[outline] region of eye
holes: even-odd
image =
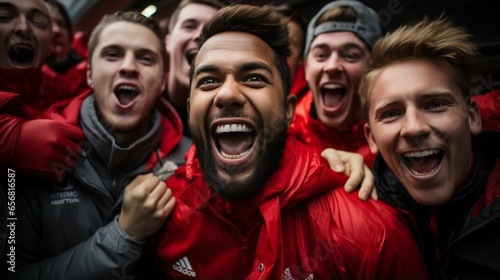
[[[251,75],[246,78],[246,81],[251,82],[265,82],[266,80],[265,78],[260,75]]]
[[[390,120],[398,117],[402,114],[399,112],[394,110],[390,110],[390,111],[385,112],[381,115],[380,119],[385,120]]]
[[[344,60],[351,62],[355,62],[361,59],[363,55],[363,54],[360,50],[356,49],[347,49],[349,50],[344,50],[341,55],[346,59]]]
[[[253,88],[260,88],[265,87],[268,82],[268,80],[265,76],[258,74],[251,74],[242,79],[242,83],[247,86]]]
[[[151,65],[155,63],[156,62],[156,58],[155,60],[154,56],[150,55],[143,55],[139,57],[139,60],[142,62],[147,65]]]
[[[437,101],[433,101],[428,104],[428,109],[433,110],[441,109],[446,105],[444,101],[440,100],[435,100]]]
[[[34,13],[31,18],[31,21],[35,27],[40,28],[46,28],[49,24],[49,20],[48,16],[41,12],[38,11]]]
[[[203,77],[197,80],[196,87],[203,91],[209,91],[216,88],[219,84],[219,81],[212,77]]]
[[[191,30],[195,30],[198,26],[197,22],[192,20],[188,20],[188,21],[183,22],[181,26],[181,29]]]
[[[328,53],[323,51],[318,51],[316,52],[315,52],[313,56],[314,56],[314,58],[318,61],[323,61],[327,59],[328,57]]]
[[[13,19],[13,17],[12,13],[11,13],[7,11],[2,9],[1,11],[0,9],[0,22],[6,23],[7,22],[8,22]]]
[[[212,84],[216,83],[216,80],[213,78],[212,78],[208,77],[210,78],[205,78],[199,81],[201,82],[198,84],[202,85],[207,84]]]
[[[117,61],[121,56],[122,55],[118,52],[114,50],[105,50],[102,55],[106,60],[111,61]]]

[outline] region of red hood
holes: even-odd
[[[279,168],[268,181],[261,192],[244,205],[254,205],[260,212],[264,218],[264,223],[260,231],[256,259],[265,259],[275,265],[267,271],[268,275],[257,275],[263,279],[276,279],[284,271],[281,226],[281,211],[299,203],[318,194],[344,185],[347,177],[332,171],[318,154],[298,141],[292,136],[288,136],[282,159]],[[196,209],[201,207],[208,203],[226,203],[220,199],[210,200],[212,193],[202,177],[202,172],[193,145],[186,155],[186,166],[180,168],[174,176],[168,181],[166,185],[179,186],[184,182],[184,187],[178,188],[173,188],[175,196],[191,208]],[[251,275],[249,280],[258,276]],[[222,207],[212,207],[217,210]],[[275,252],[270,254],[267,252]]]

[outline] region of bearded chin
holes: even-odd
[[[261,132],[258,141],[261,141],[263,150],[258,152],[259,153],[255,167],[250,176],[243,180],[231,179],[232,175],[238,175],[241,171],[239,167],[229,167],[224,170],[230,178],[229,180],[221,177],[216,170],[214,157],[205,141],[196,133],[192,133],[193,142],[196,146],[196,153],[200,163],[204,179],[215,194],[227,200],[244,200],[252,197],[258,193],[279,166],[281,160],[287,137],[287,127],[285,121],[278,126],[275,133],[270,132],[266,134]],[[269,139],[266,143],[264,139]]]

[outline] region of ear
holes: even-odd
[[[364,133],[369,145],[371,153],[376,154],[379,152],[378,147],[375,140],[374,136],[368,123],[365,123],[364,126]]]
[[[87,63],[86,71],[87,85],[88,83],[89,87],[93,88],[95,86],[93,85],[92,72],[90,62]]]
[[[288,94],[286,101],[286,107],[285,109],[286,111],[287,125],[289,128],[293,120],[295,112],[297,101],[297,96],[294,94]]]
[[[187,115],[189,116],[190,110],[190,99],[188,96],[186,107],[187,111]]]
[[[470,97],[468,107],[469,123],[471,134],[476,135],[480,134],[482,130],[482,125],[480,112],[478,104],[476,100],[472,97]]]

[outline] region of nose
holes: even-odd
[[[14,28],[14,33],[18,35],[28,39],[32,37],[32,31],[28,23],[28,21],[26,17],[21,15],[18,19]]]
[[[54,21],[53,20],[52,27],[52,33],[55,34],[60,34],[62,31],[62,29],[60,25]]]
[[[411,108],[406,110],[401,130],[401,136],[408,139],[418,140],[430,134],[431,128],[428,123],[425,115],[419,112],[418,108]]]
[[[133,53],[127,52],[124,56],[121,64],[119,70],[120,75],[125,76],[137,76],[138,72],[137,63],[135,56]]]
[[[343,66],[341,57],[335,52],[332,52],[332,53],[329,58],[328,58],[324,67],[324,71],[327,73],[331,73],[341,71]]]
[[[234,80],[234,78],[227,78],[223,83],[216,94],[214,101],[215,106],[219,109],[238,109],[243,107],[245,103],[246,99],[244,95],[240,91],[237,81]]]
[[[193,34],[193,40],[198,43],[199,43],[199,39],[203,26],[202,24],[198,26],[198,27]]]

